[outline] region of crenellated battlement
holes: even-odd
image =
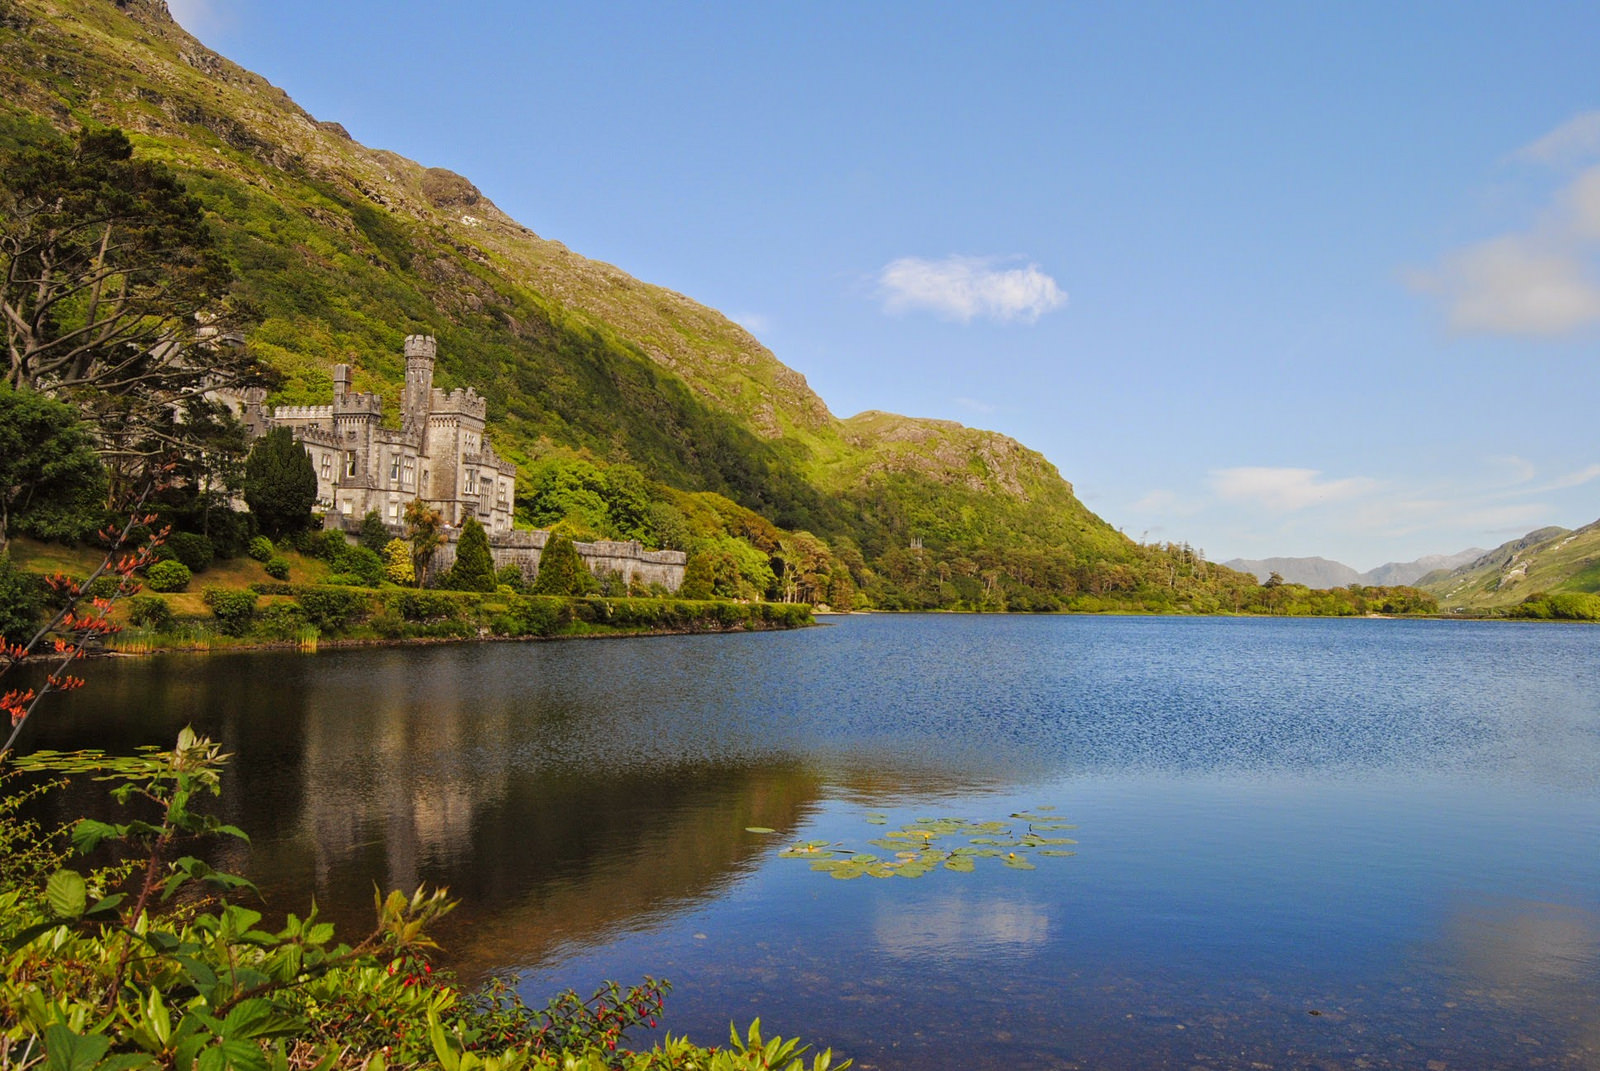
[[[462,456],[463,465],[470,465],[504,474],[515,474],[516,468],[515,464],[502,460],[489,449],[482,453],[469,453]]]
[[[437,343],[435,337],[421,334],[414,334],[405,336],[404,345],[404,356],[408,359],[425,359],[432,362],[437,357]]]
[[[436,387],[432,392],[432,411],[434,415],[448,415],[457,414],[481,420],[487,419],[487,401],[472,388],[466,387],[447,392]]]
[[[276,421],[327,420],[332,418],[334,411],[331,405],[322,406],[310,405],[308,406],[279,406],[274,408],[272,412],[272,419]]]
[[[295,434],[298,441],[331,448],[339,448],[342,444],[341,436],[336,430],[315,424],[294,428]]]
[[[379,395],[368,393],[350,393],[334,406],[336,416],[341,417],[355,415],[364,417],[382,415],[382,400]]]

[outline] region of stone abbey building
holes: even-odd
[[[447,392],[432,387],[436,342],[433,337],[413,334],[405,339],[406,368],[399,429],[382,427],[381,399],[375,394],[352,392],[350,366],[341,363],[333,369],[334,396],[331,406],[277,406],[266,421],[269,427],[288,427],[308,451],[318,478],[318,508],[357,526],[368,512],[376,510],[388,525],[400,525],[407,503],[419,498],[440,512],[446,524],[456,528],[473,516],[492,534],[511,532],[513,524],[516,467],[496,456],[485,435],[487,402],[470,387]]]
[[[278,406],[267,412],[263,393],[252,391],[243,402],[245,424],[258,436],[273,427],[288,427],[309,455],[318,478],[317,509],[325,513],[325,525],[354,533],[369,511],[375,511],[398,534],[407,504],[419,499],[440,512],[446,528],[431,567],[437,573],[453,565],[460,526],[473,516],[486,528],[496,568],[515,564],[527,579],[535,577],[548,532],[514,530],[516,466],[496,456],[486,437],[487,401],[470,387],[446,392],[432,386],[437,344],[432,336],[410,335],[404,340],[406,369],[399,429],[382,427],[381,399],[375,394],[352,392],[350,365],[334,365],[332,405]],[[675,592],[682,582],[687,554],[676,550],[649,551],[637,542],[600,541],[573,545],[593,573],[619,573],[625,581],[657,584]]]

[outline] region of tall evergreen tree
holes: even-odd
[[[364,516],[359,535],[359,545],[381,556],[384,554],[391,537],[378,510],[369,510]]]
[[[457,548],[456,560],[451,570],[448,586],[458,590],[490,592],[496,589],[496,581],[491,552],[485,530],[476,519],[469,517],[464,524]]]
[[[257,442],[245,462],[244,495],[249,508],[265,531],[273,537],[306,528],[311,523],[310,511],[316,500],[317,476],[309,456],[287,427],[273,428]]]
[[[578,555],[571,539],[562,535],[552,534],[541,553],[538,573],[531,590],[535,595],[577,595],[586,593],[594,584],[594,579]]]

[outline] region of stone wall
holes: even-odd
[[[620,574],[626,583],[658,584],[675,593],[681,585],[688,554],[674,550],[650,551],[637,542],[601,541],[590,543],[574,541],[574,549],[595,576],[610,573]],[[549,532],[542,530],[514,530],[489,534],[491,556],[497,571],[507,565],[516,565],[528,583],[536,578],[542,551],[549,538]],[[454,566],[460,530],[445,528],[442,533],[446,540],[436,550],[430,565],[433,575],[438,576]],[[325,518],[325,527],[342,530],[353,543],[359,530],[360,520],[329,513]],[[403,528],[386,526],[394,537],[403,538]]]

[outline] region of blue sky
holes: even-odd
[[[743,322],[843,416],[868,408],[953,419],[1007,433],[1048,456],[1091,508],[1136,539],[1190,541],[1213,558],[1322,555],[1359,567],[1499,543],[1543,524],[1580,525],[1600,518],[1600,85],[1594,61],[1600,6],[1576,4],[1368,3],[1091,4],[568,4],[172,0],[173,13],[206,43],[278,84],[318,118],[341,121],[359,141],[466,174],[503,209],[543,236],[704,302]]]

